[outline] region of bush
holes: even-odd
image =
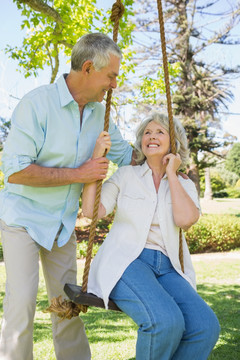
[[[232,215],[212,215],[203,215],[198,222],[189,229],[185,234],[187,242],[189,247],[190,253],[216,252],[219,251],[228,251],[240,247],[240,226],[239,217]]]
[[[77,243],[77,258],[86,258],[87,253],[88,241],[84,241],[84,240],[79,243]],[[92,252],[92,256],[93,258],[96,254],[101,244],[95,243],[94,242]]]
[[[213,195],[214,198],[240,198],[240,187],[231,187],[227,188],[218,192],[214,192]]]
[[[226,191],[228,195],[228,197],[233,198],[240,198],[240,187],[236,187],[232,188],[227,188]]]
[[[216,175],[211,175],[211,181],[212,191],[215,192],[220,192],[220,191],[225,189],[226,185],[226,184],[222,178],[218,174]]]
[[[213,198],[225,198],[229,197],[229,195],[227,191],[225,190],[217,192],[215,192],[213,194]]]

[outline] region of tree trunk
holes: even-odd
[[[194,182],[195,185],[199,196],[200,196],[200,184],[199,171],[197,166],[192,160],[191,163],[189,167],[187,175],[188,175],[190,179]]]
[[[211,182],[210,173],[210,168],[208,167],[206,168],[205,169],[205,186],[204,199],[207,200],[211,200],[213,199],[212,192]]]

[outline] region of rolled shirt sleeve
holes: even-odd
[[[11,129],[5,144],[4,147],[4,152],[2,158],[2,164],[1,168],[5,175],[5,182],[7,182],[10,175],[22,170],[36,161],[39,152],[44,141],[44,132],[40,122],[36,115],[36,108],[35,110],[29,100],[23,98],[14,111],[11,121]]]
[[[183,187],[194,203],[199,210],[199,211],[201,215],[201,208],[198,193],[196,187],[194,183],[191,179],[184,179],[180,176],[178,176],[178,178],[180,181]]]
[[[129,166],[125,166],[118,169],[117,170],[110,178],[103,183],[101,195],[101,202],[105,208],[106,212],[106,215],[110,214],[114,209],[117,203],[119,194],[120,193],[121,183],[123,179],[126,172],[125,169]]]
[[[112,120],[110,120],[109,125],[109,129],[108,131],[111,138],[112,145],[111,146],[110,152],[108,153],[107,158],[118,165],[120,167],[125,165],[129,165],[131,163],[132,155],[133,148],[129,145],[127,141],[123,139],[121,134],[119,130]]]

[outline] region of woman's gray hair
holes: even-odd
[[[146,127],[151,121],[153,121],[159,124],[169,133],[169,123],[168,116],[162,113],[156,113],[152,114],[143,121],[138,128],[136,134],[136,140],[134,146],[136,155],[135,160],[137,164],[143,164],[146,159],[145,155],[143,154],[141,145],[142,141],[143,134]],[[174,118],[173,120],[174,126],[176,149],[180,156],[182,161],[181,168],[185,167],[188,163],[189,158],[189,154],[188,143],[186,133],[184,128],[178,119]]]
[[[114,41],[110,39],[107,35],[100,33],[90,33],[92,34],[87,34],[81,37],[81,38],[74,46],[72,50],[71,59],[71,69],[75,71],[80,71],[85,61],[91,60],[96,71],[102,70],[100,68],[106,67],[109,63],[111,54],[114,55],[120,59],[122,58],[122,54],[120,49]]]

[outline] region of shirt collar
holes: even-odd
[[[152,175],[152,172],[147,163],[147,161],[146,161],[141,165],[140,169],[140,173],[142,177],[145,176],[149,171]]]
[[[69,90],[65,80],[68,74],[62,74],[58,80],[56,81],[59,94],[61,106],[63,107],[67,105],[71,102],[75,102]],[[89,103],[85,105],[92,110],[95,108],[96,104],[95,102],[89,102]]]
[[[61,106],[63,107],[67,105],[74,100],[68,88],[66,83],[65,78],[67,75],[68,74],[64,74],[60,76],[60,78],[56,81],[59,94]]]
[[[140,169],[140,173],[142,177],[148,174],[151,174],[152,176],[152,171],[149,166],[146,160],[145,161],[141,166]],[[163,177],[163,179],[166,179],[167,177],[166,172]]]

